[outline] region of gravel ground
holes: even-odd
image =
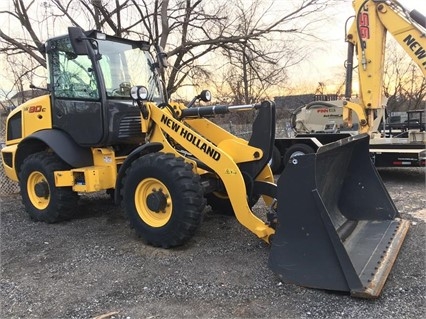
[[[376,300],[357,299],[341,294],[303,288],[281,283],[267,266],[268,247],[243,227],[233,218],[206,213],[205,220],[194,238],[185,247],[169,250],[157,249],[144,245],[135,235],[118,209],[104,195],[82,197],[78,214],[72,221],[52,225],[30,222],[17,195],[1,197],[1,318],[248,318],[420,318],[425,316],[425,201],[425,171],[421,169],[381,169],[380,174],[403,218],[411,220],[412,224],[401,251],[380,298]]]

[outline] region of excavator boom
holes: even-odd
[[[354,0],[353,5],[355,12],[355,18],[346,37],[348,45],[345,103],[345,107],[343,111],[343,119],[350,127],[352,117],[351,113],[355,112],[359,120],[361,133],[372,133],[377,131],[380,122],[384,117],[384,105],[382,88],[383,86],[386,39],[388,34],[392,35],[395,40],[407,53],[426,77],[426,17],[416,10],[409,11],[401,5],[399,1],[393,0]],[[354,103],[351,99],[352,93],[352,77],[354,66],[354,55],[358,63],[359,102]]]

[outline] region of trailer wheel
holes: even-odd
[[[19,175],[19,179],[22,201],[29,216],[34,220],[52,223],[71,218],[74,209],[77,207],[79,196],[73,191],[71,187],[55,187],[54,171],[66,170],[70,169],[69,165],[64,162],[54,154],[44,152],[40,152],[28,156],[23,162]]]
[[[280,151],[279,150],[275,145],[273,148],[271,161],[270,164],[271,169],[274,175],[275,174],[280,174],[282,171],[284,167]]]
[[[129,218],[131,226],[136,230],[137,234],[149,244],[166,248],[182,245],[192,237],[202,221],[202,215],[205,205],[200,177],[193,172],[191,166],[172,154],[158,153],[152,153],[139,158],[132,163],[123,180],[122,189],[122,203]]]
[[[314,149],[311,147],[305,144],[294,144],[296,145],[292,145],[286,152],[284,157],[285,161],[285,164],[287,164],[291,158],[298,156],[314,153],[315,153]]]

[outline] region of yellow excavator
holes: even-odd
[[[387,34],[391,34],[396,41],[419,67],[425,77],[426,75],[426,17],[416,10],[408,11],[398,0],[357,0],[352,2],[356,14],[346,38],[348,44],[345,101],[343,113],[343,120],[350,125],[352,118],[352,111],[356,114],[359,121],[361,133],[370,133],[374,139],[374,133],[377,132],[381,121],[385,120],[385,110],[382,87],[384,74],[385,47]],[[353,66],[354,55],[358,62],[359,92],[359,102],[355,103],[351,101]]]
[[[347,292],[354,296],[375,298],[379,296],[406,235],[410,222],[402,220],[369,157],[369,135],[363,134],[337,141],[320,148],[317,153],[293,158],[275,184],[269,164],[275,136],[275,106],[268,101],[250,105],[230,105],[198,106],[196,101],[210,101],[210,91],[203,91],[188,104],[168,102],[158,75],[158,68],[164,65],[164,56],[159,54],[157,60],[151,56],[148,43],[109,36],[97,31],[84,32],[78,28],[70,27],[66,35],[47,40],[43,50],[47,56],[49,77],[47,94],[24,103],[11,112],[6,123],[6,146],[1,150],[4,170],[8,178],[19,182],[23,204],[31,219],[51,223],[71,218],[77,207],[80,194],[107,190],[123,208],[136,232],[147,244],[167,248],[183,245],[193,236],[201,222],[206,203],[216,210],[233,214],[241,224],[255,235],[272,246],[268,265],[283,281],[314,288]],[[208,119],[214,115],[243,111],[256,111],[251,138],[247,140],[236,137]],[[262,202],[252,209],[262,196]]]
[[[386,38],[388,34],[392,35],[397,43],[404,49],[426,77],[426,18],[416,10],[409,11],[397,1],[388,1],[378,0],[372,1],[358,0],[352,2],[356,14],[346,34],[348,49],[346,66],[345,93],[345,100],[338,100],[331,95],[315,96],[316,100],[295,110],[292,115],[291,124],[296,136],[276,138],[271,165],[274,173],[280,173],[292,157],[315,152],[322,145],[336,141],[349,134],[366,133],[370,134],[370,155],[376,167],[426,167],[426,137],[424,115],[424,110],[420,109],[407,112],[407,122],[396,125],[385,125],[386,102],[383,96],[384,63],[386,51]],[[352,98],[353,76],[355,69],[358,73],[358,95],[356,100]],[[322,93],[321,82],[317,92]]]
[[[290,157],[278,182],[278,218],[280,227],[272,243],[271,268],[291,282],[312,287],[324,287],[333,283],[336,290],[347,290],[343,287],[346,283],[353,295],[376,295],[376,286],[383,285],[383,277],[377,274],[387,270],[392,261],[380,259],[390,257],[389,250],[396,247],[408,228],[408,222],[384,221],[379,216],[397,218],[398,214],[387,215],[393,210],[391,202],[379,189],[377,173],[369,170],[364,158],[368,151],[368,141],[362,145],[362,150],[349,145],[346,138],[320,147],[315,155]],[[352,124],[352,113],[356,114],[361,135],[368,134],[371,148],[377,143],[383,143],[378,128],[385,115],[385,107],[382,98],[386,36],[390,33],[426,76],[426,17],[416,10],[407,10],[398,0],[353,0],[355,16],[346,38],[348,46],[345,100],[343,104],[343,120],[349,128]],[[358,62],[359,96],[356,102],[351,100],[354,55]],[[426,133],[408,130],[408,141],[419,140],[423,149]],[[304,175],[304,182],[291,187],[289,181],[297,180]],[[297,203],[291,198],[304,198],[315,197],[313,201],[301,201]],[[384,203],[373,208],[371,203]],[[333,154],[328,152],[333,148],[337,151]],[[371,187],[374,183],[377,187],[377,192]],[[307,162],[310,157],[316,161]],[[289,207],[289,202],[295,206]]]

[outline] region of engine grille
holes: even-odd
[[[134,137],[138,137],[143,135],[141,131],[141,122],[140,115],[136,116],[127,116],[122,118],[120,122],[119,129],[118,137],[121,138]]]

